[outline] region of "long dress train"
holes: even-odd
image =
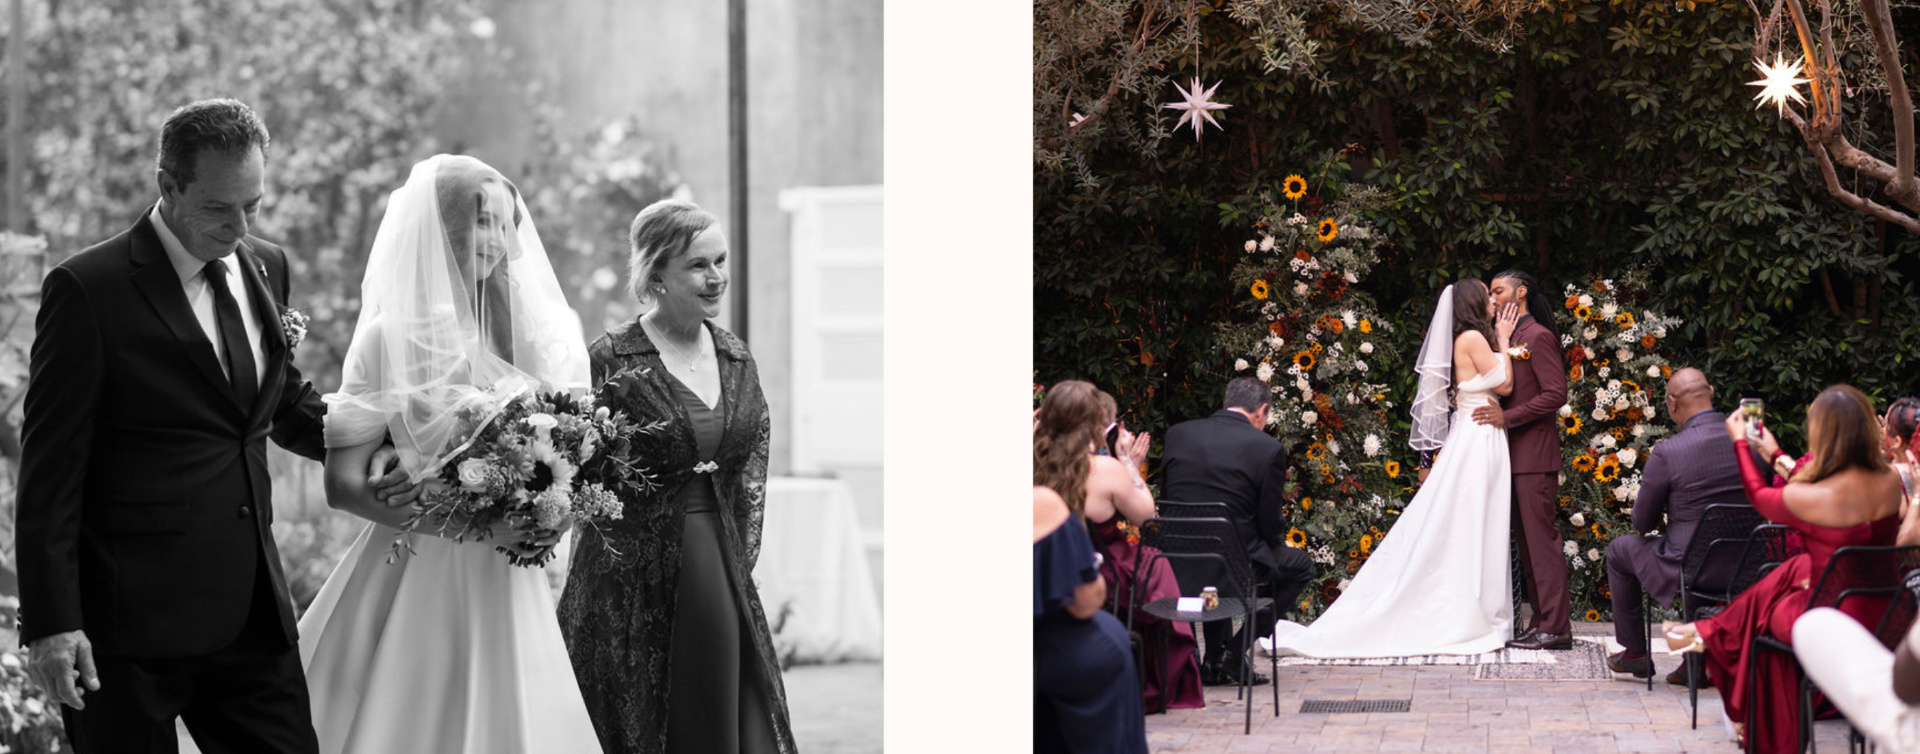
[[[1505,429],[1474,422],[1472,410],[1497,400],[1490,391],[1504,380],[1504,368],[1460,384],[1446,442],[1427,480],[1343,592],[1310,626],[1279,620],[1273,637],[1279,654],[1326,658],[1398,657],[1431,654],[1477,654],[1498,649],[1511,638],[1513,618],[1509,540],[1511,474]]]

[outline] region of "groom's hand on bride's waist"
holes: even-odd
[[[82,696],[85,691],[97,691],[100,687],[90,643],[82,631],[76,630],[47,636],[32,642],[29,647],[28,675],[50,698],[78,710],[84,709],[85,705]]]
[[[1472,416],[1475,421],[1484,425],[1490,425],[1503,428],[1506,426],[1503,412],[1497,403],[1488,403],[1475,409]]]
[[[424,490],[424,483],[409,483],[405,470],[400,466],[397,452],[392,445],[383,445],[370,457],[368,471],[368,483],[377,499],[392,507],[402,507],[413,504]]]

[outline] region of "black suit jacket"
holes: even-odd
[[[1231,518],[1251,560],[1273,572],[1280,568],[1274,549],[1283,545],[1287,524],[1281,513],[1288,460],[1284,448],[1275,438],[1252,426],[1246,416],[1224,408],[1209,417],[1177,424],[1168,431],[1163,449],[1160,497],[1168,501],[1225,503],[1231,512]]]
[[[131,229],[74,256],[50,271],[43,283],[26,398],[17,528],[23,642],[82,628],[98,652],[137,657],[190,656],[211,653],[232,643],[248,620],[258,568],[267,568],[277,609],[270,619],[292,644],[296,635],[290,601],[271,532],[272,505],[265,439],[314,460],[325,457],[321,421],[325,406],[293,365],[280,319],[289,292],[285,251],[248,235],[238,248],[244,280],[261,323],[264,377],[252,406],[240,405],[221,369],[212,343],[198,324],[150,219],[144,215]]]

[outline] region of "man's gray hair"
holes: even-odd
[[[1260,407],[1269,403],[1270,389],[1267,383],[1253,377],[1238,377],[1229,382],[1226,389],[1223,408],[1237,408],[1251,414],[1257,411]]]

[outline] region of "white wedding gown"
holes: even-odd
[[[1310,625],[1279,621],[1273,639],[1278,654],[1323,658],[1369,658],[1443,654],[1476,654],[1500,649],[1511,637],[1513,622],[1509,560],[1511,485],[1509,451],[1504,429],[1474,422],[1473,409],[1498,400],[1490,391],[1504,380],[1504,368],[1460,384],[1447,438],[1428,479],[1335,603]]]

